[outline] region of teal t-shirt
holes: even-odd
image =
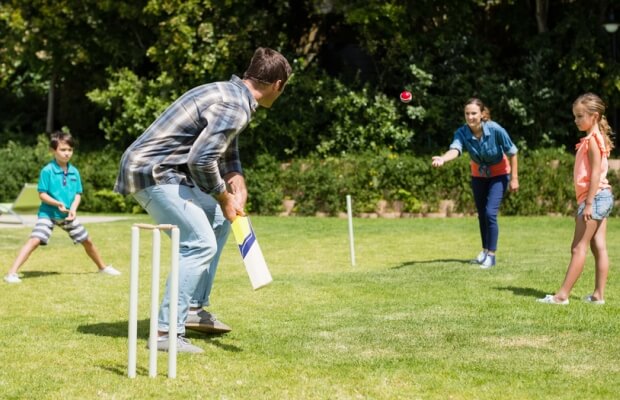
[[[69,209],[77,194],[81,194],[83,190],[79,171],[72,164],[68,164],[66,173],[54,159],[40,171],[38,186],[38,193],[46,193],[56,200],[62,202],[68,210]],[[63,219],[67,217],[68,213],[63,213],[56,207],[46,204],[42,202],[38,212],[38,217],[54,219]]]

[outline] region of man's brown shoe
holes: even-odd
[[[196,314],[189,314],[185,326],[186,328],[192,330],[208,333],[226,333],[231,331],[230,327],[220,321],[212,314],[203,309]]]

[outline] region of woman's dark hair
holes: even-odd
[[[468,105],[473,104],[477,105],[480,109],[482,116],[482,121],[490,121],[491,119],[491,115],[490,110],[480,99],[473,97],[472,97],[465,103],[464,108]]]

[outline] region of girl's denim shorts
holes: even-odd
[[[612,192],[608,189],[604,189],[596,194],[593,202],[592,209],[593,211],[592,215],[592,219],[597,220],[601,220],[608,217],[613,209],[614,199]],[[583,211],[585,207],[585,201],[579,205],[577,213],[578,216],[582,215]]]

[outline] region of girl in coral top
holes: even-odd
[[[583,271],[588,247],[592,249],[595,260],[595,287],[593,293],[582,298],[586,302],[596,304],[604,304],[604,292],[607,279],[609,264],[606,241],[607,218],[612,210],[614,201],[610,186],[606,177],[608,170],[608,157],[613,146],[610,137],[611,129],[604,114],[606,105],[596,94],[586,93],[573,102],[573,112],[577,128],[586,134],[576,146],[577,150],[574,169],[574,181],[578,208],[570,261],[563,284],[555,294],[537,300],[542,303],[565,305],[569,303],[570,292]]]

